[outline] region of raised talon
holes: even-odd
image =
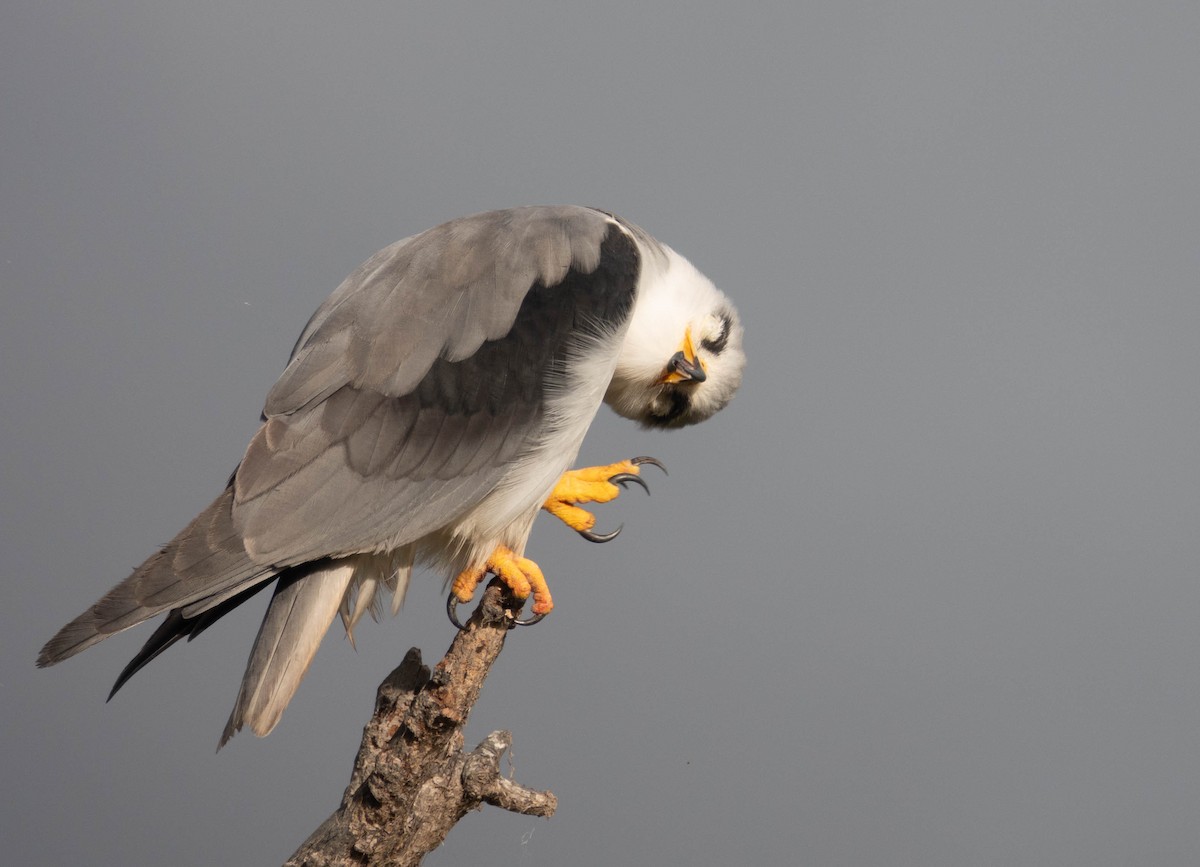
[[[650,490],[645,481],[636,475],[628,473],[622,473],[611,477],[607,480],[611,483],[619,485],[623,488],[627,490],[627,483],[635,483],[640,486],[649,494]]]
[[[580,530],[576,531],[586,540],[595,543],[605,543],[613,540],[619,535],[623,528],[623,523],[614,530],[608,533],[596,533],[590,530]],[[650,491],[645,481],[638,476],[630,473],[621,473],[607,478],[609,483],[618,485],[626,490],[628,482],[633,482],[641,486],[649,496]]]
[[[649,464],[657,467],[663,471],[664,475],[669,475],[669,474],[665,466],[658,459],[648,456],[637,456],[639,457],[632,458],[630,462],[638,466],[645,464]]]
[[[542,507],[561,520],[587,540],[596,543],[611,541],[620,533],[621,527],[609,533],[594,532],[596,519],[593,514],[579,507],[579,503],[604,503],[616,498],[631,483],[639,485],[649,494],[649,487],[640,476],[640,465],[649,464],[666,471],[662,463],[651,456],[640,456],[610,465],[583,468],[565,472]]]
[[[598,543],[605,543],[610,541],[617,537],[623,528],[623,524],[613,531],[601,534],[586,530],[581,530],[577,531],[583,538],[591,542]]]

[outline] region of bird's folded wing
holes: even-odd
[[[215,595],[232,596],[273,576],[277,570],[251,559],[243,547],[241,534],[232,525],[233,490],[231,485],[171,541],[88,609],[61,629],[43,648],[38,659],[38,666],[51,665],[76,654],[109,636],[129,628],[166,610],[188,605]]]
[[[407,241],[385,259],[355,273],[311,321],[289,367],[267,400],[266,422],[251,443],[235,476],[234,519],[253,558],[285,567],[313,559],[404,545],[457,520],[492,491],[514,460],[533,449],[547,435],[546,402],[568,366],[589,343],[604,337],[618,339],[634,302],[639,264],[634,242],[599,213],[585,209],[536,208],[460,220]],[[598,407],[612,369],[598,371],[592,413]]]

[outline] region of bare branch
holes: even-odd
[[[485,802],[513,812],[548,818],[553,815],[557,807],[557,798],[551,793],[532,790],[502,776],[500,769],[500,756],[511,746],[512,734],[506,731],[497,731],[490,734],[467,756],[461,775],[467,796],[478,802]]]
[[[486,590],[476,611],[432,672],[422,663],[419,649],[410,648],[403,661],[379,686],[374,714],[365,727],[351,777],[340,806],[288,860],[285,867],[348,867],[352,865],[415,865],[442,842],[453,825],[467,813],[486,803],[523,814],[550,817],[558,803],[553,793],[533,791],[502,776],[499,759],[512,742],[509,732],[493,732],[471,752],[464,754],[462,732],[488,671],[501,651],[511,623],[511,597],[494,581]]]

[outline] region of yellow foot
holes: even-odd
[[[595,515],[577,506],[581,503],[606,503],[616,498],[624,486],[631,482],[639,485],[649,492],[648,488],[640,476],[640,465],[651,464],[666,470],[658,460],[648,457],[639,457],[604,466],[589,467],[565,472],[542,507],[590,541],[609,541],[620,532],[620,528],[608,534],[596,534],[591,532],[596,522]]]
[[[531,609],[534,615],[545,615],[553,609],[553,601],[546,581],[538,565],[532,560],[519,556],[506,546],[498,546],[480,567],[462,571],[453,582],[452,593],[463,604],[473,599],[474,591],[487,573],[491,572],[499,577],[517,599],[524,601],[532,594],[534,601]]]

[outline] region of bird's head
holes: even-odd
[[[743,329],[734,306],[713,284],[683,257],[666,247],[666,267],[645,275],[605,401],[619,414],[649,427],[674,428],[693,424],[709,418],[728,403],[741,383],[745,357],[742,346]]]

